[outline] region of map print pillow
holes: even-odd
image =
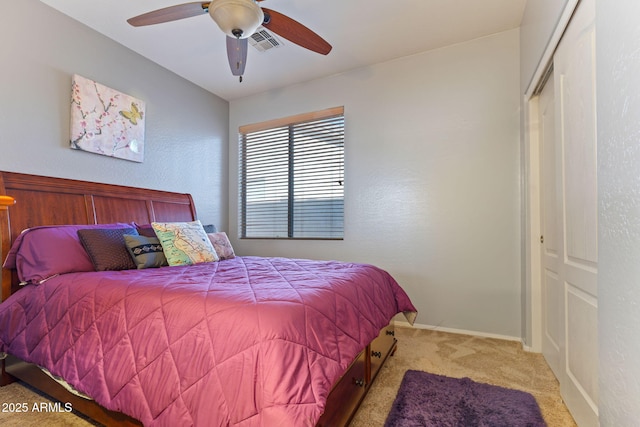
[[[200,221],[198,220],[191,222],[175,222],[165,223],[153,222],[152,225],[161,244],[167,261],[170,266],[183,265],[188,265],[206,262],[218,261],[219,259]]]

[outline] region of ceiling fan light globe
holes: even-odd
[[[262,10],[254,0],[214,0],[210,3],[208,12],[212,18],[223,32],[231,37],[236,37],[237,30],[241,30],[242,34],[239,38],[249,38],[263,22],[264,15]]]

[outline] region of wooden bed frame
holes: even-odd
[[[1,261],[5,260],[12,243],[23,229],[43,225],[84,224],[102,224],[118,222],[135,222],[145,224],[155,221],[190,221],[196,219],[196,211],[191,195],[130,187],[0,171],[0,196],[6,195],[15,198],[16,204],[7,208],[0,207],[0,235]],[[381,331],[380,335],[360,353],[342,377],[334,386],[328,398],[326,409],[317,426],[347,426],[370,388],[373,380],[389,355],[393,354],[396,348],[393,326],[389,325]],[[19,380],[64,403],[71,403],[75,410],[104,425],[140,426],[140,422],[124,414],[108,410],[94,402],[74,395],[45,374],[37,367],[9,355],[1,364],[0,377],[0,387]],[[2,269],[1,296],[2,302],[13,293],[19,291],[18,279],[15,271]]]

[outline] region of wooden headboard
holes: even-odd
[[[194,203],[190,194],[177,193],[75,180],[0,171],[0,195],[12,196],[17,203],[7,209],[0,209],[0,240],[2,260],[3,263],[15,238],[26,228],[43,225],[84,224],[102,224],[118,222],[135,222],[145,224],[155,221],[190,221],[197,218]],[[5,299],[19,288],[16,271],[2,269],[1,301]]]

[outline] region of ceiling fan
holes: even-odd
[[[145,13],[127,20],[132,26],[139,27],[178,20],[208,13],[227,36],[227,55],[232,74],[239,77],[241,83],[246,63],[248,39],[256,30],[261,25],[288,40],[302,47],[327,56],[333,47],[321,37],[310,29],[289,17],[273,10],[261,7],[255,2],[260,0],[213,0],[209,2],[193,2],[168,7]]]

